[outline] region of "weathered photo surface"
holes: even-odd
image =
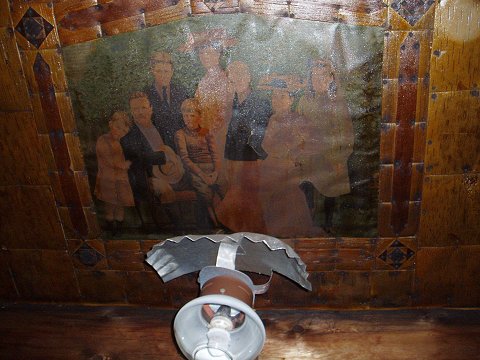
[[[151,28],[63,48],[68,83],[98,219],[106,238],[154,238],[173,234],[251,231],[282,237],[355,236],[367,237],[376,236],[378,199],[379,137],[383,32],[381,28],[353,26],[287,19],[268,19],[256,16],[235,14],[190,18]]]

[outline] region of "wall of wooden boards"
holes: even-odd
[[[0,247],[0,296],[1,300],[149,304],[169,307],[181,305],[198,294],[195,274],[163,284],[155,272],[144,263],[145,254],[156,241],[101,240],[85,171],[62,62],[62,47],[156,25],[190,16],[213,16],[217,13],[247,12],[266,16],[383,27],[385,36],[382,82],[381,164],[378,174],[379,198],[378,238],[341,238],[289,239],[289,243],[306,262],[314,290],[308,294],[277,275],[268,294],[257,297],[257,307],[278,308],[366,308],[424,306],[480,306],[480,178],[480,2],[473,0],[356,0],[352,1],[292,0],[233,0],[224,2],[213,11],[204,10],[214,2],[179,0],[61,0],[53,1],[0,0]]]

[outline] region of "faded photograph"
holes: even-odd
[[[98,217],[105,238],[153,238],[190,233],[257,232],[279,237],[375,236],[377,225],[377,182],[379,162],[379,136],[383,29],[283,19],[269,20],[258,16],[237,14],[184,19],[163,25],[68,47],[64,51],[67,77]]]

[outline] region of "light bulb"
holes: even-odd
[[[174,320],[174,331],[177,343],[183,354],[190,360],[254,360],[262,350],[265,340],[265,330],[262,321],[253,309],[243,302],[233,297],[225,295],[205,295],[191,301],[181,308]],[[212,310],[214,315],[209,319],[210,315],[206,314],[205,308]]]

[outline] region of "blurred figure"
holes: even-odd
[[[191,52],[196,51],[205,73],[199,82],[195,95],[202,117],[201,127],[210,131],[214,138],[217,150],[221,157],[223,163],[223,158],[227,128],[231,103],[231,94],[226,73],[220,64],[220,58],[224,50],[235,43],[235,39],[228,36],[226,30],[221,28],[217,28],[206,31],[197,33],[191,33],[186,43],[180,47],[180,51]]]
[[[260,194],[267,233],[278,237],[316,236],[324,234],[322,230],[314,226],[304,193],[299,187],[303,180],[302,173],[302,159],[316,150],[311,141],[315,136],[305,118],[292,111],[292,107],[295,95],[302,85],[300,81],[294,77],[273,74],[262,78],[260,87],[272,90],[272,103],[273,115],[270,117],[263,142],[263,147],[267,154],[266,159],[260,163]]]
[[[183,190],[188,182],[184,175],[184,169],[173,150],[164,143],[159,130],[152,122],[153,111],[147,95],[142,92],[134,92],[130,98],[130,109],[134,122],[129,132],[120,140],[126,159],[132,162],[128,172],[130,183],[132,187],[135,203],[144,226],[144,221],[141,215],[140,205],[143,201],[152,207],[152,198],[154,194],[159,198],[171,220],[177,228],[181,227],[181,216],[178,208],[175,203],[175,190]]]
[[[307,196],[312,207],[314,193],[313,188],[325,197],[323,206],[325,214],[324,228],[328,233],[332,233],[335,198],[341,195],[351,193],[348,169],[348,160],[353,151],[354,137],[353,125],[344,96],[340,90],[332,64],[328,60],[318,59],[310,62],[307,88],[304,94],[300,99],[297,110],[299,114],[307,118],[315,133],[321,134],[321,139],[318,143],[318,151],[306,158],[303,177],[312,185],[304,184]]]
[[[111,117],[109,121],[110,132],[99,137],[96,144],[96,151],[98,166],[98,172],[96,180],[95,193],[96,197],[105,203],[105,217],[108,231],[115,235],[121,229],[124,219],[124,208],[134,206],[134,200],[128,177],[128,170],[132,162],[125,159],[120,142],[121,138],[126,135],[129,130],[130,122],[128,115],[124,112],[117,111]]]
[[[174,73],[174,69],[170,53],[163,52],[154,52],[151,56],[151,70],[154,80],[152,85],[145,90],[153,110],[153,123],[158,130],[165,144],[176,151],[174,138],[175,132],[184,126],[180,110],[181,103],[187,98],[186,90],[178,84],[172,83],[172,78]]]
[[[265,158],[266,154],[262,147],[263,138],[268,121],[272,113],[270,101],[258,91],[252,91],[250,83],[251,79],[250,71],[244,62],[236,61],[228,65],[227,72],[231,90],[233,94],[231,117],[226,137],[225,154],[229,188],[222,202],[215,207],[219,221],[232,231],[265,232],[265,225],[259,195],[259,168],[258,161]]]
[[[197,102],[193,99],[186,99],[183,103],[181,109],[186,126],[182,129],[178,130],[175,136],[178,151],[185,167],[190,173],[193,187],[202,206],[206,207],[211,221],[215,227],[219,226],[213,207],[213,201],[215,194],[223,199],[224,193],[222,186],[223,184],[220,174],[220,164],[213,137],[207,129],[202,129],[200,125],[201,118]]]

